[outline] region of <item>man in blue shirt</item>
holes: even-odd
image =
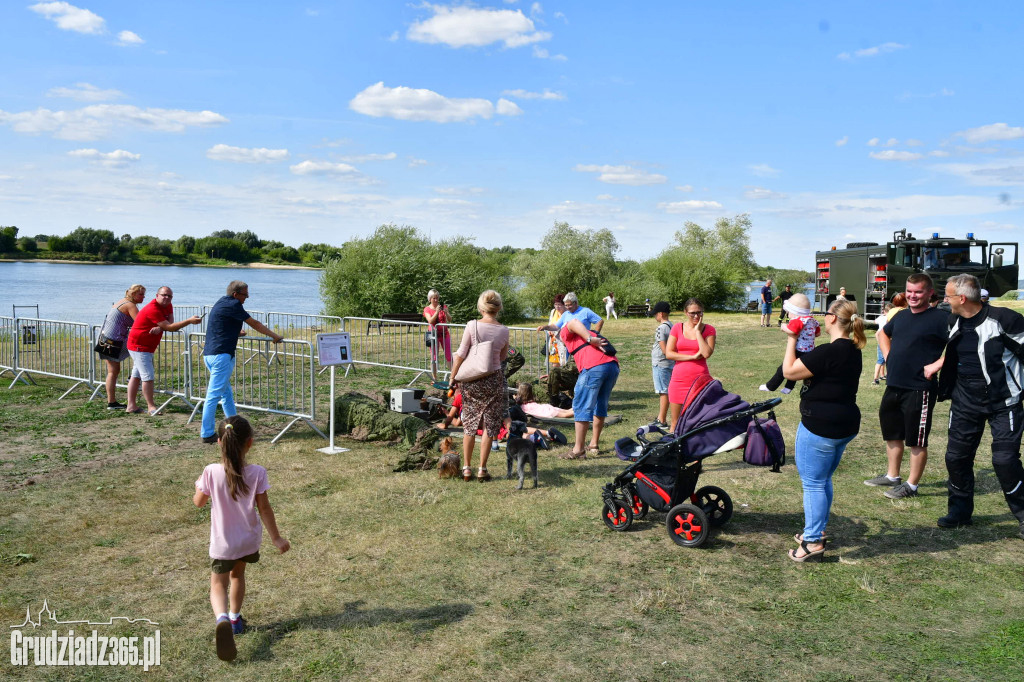
[[[573,292],[568,292],[563,298],[566,309],[566,311],[556,323],[554,328],[549,331],[557,331],[567,324],[573,319],[579,320],[589,331],[593,325],[592,331],[599,334],[603,326],[604,320],[591,309],[579,305],[577,295]]]
[[[235,362],[235,351],[238,339],[244,333],[241,328],[243,323],[272,339],[274,343],[280,343],[284,338],[245,312],[243,304],[249,295],[247,283],[235,280],[229,283],[226,295],[218,300],[209,313],[203,357],[204,362],[209,372],[209,379],[203,409],[201,436],[204,443],[212,444],[217,442],[215,417],[218,402],[222,407],[226,418],[237,414],[231,387],[231,378]]]

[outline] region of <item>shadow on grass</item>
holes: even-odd
[[[416,633],[428,632],[442,626],[458,622],[474,612],[474,606],[462,603],[445,604],[422,608],[399,608],[381,607],[366,609],[360,608],[366,603],[360,600],[345,603],[341,612],[279,621],[259,628],[253,634],[256,641],[251,660],[269,660],[274,657],[273,647],[290,633],[306,630],[324,630],[337,631],[356,628],[373,627],[388,623],[409,623],[410,629]]]

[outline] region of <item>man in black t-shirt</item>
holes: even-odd
[[[974,483],[974,459],[987,421],[992,435],[992,465],[1010,510],[1019,522],[1019,536],[1024,540],[1024,467],[1021,462],[1020,446],[1024,429],[1024,409],[1021,402],[1024,379],[1024,317],[1009,308],[993,307],[981,302],[979,281],[973,275],[961,274],[949,279],[945,291],[951,310],[949,339],[944,360],[929,370],[936,371],[941,365],[940,398],[952,397],[946,457],[948,475],[948,514],[938,519],[939,527],[952,528],[972,524]]]
[[[886,443],[888,465],[886,473],[865,481],[865,485],[891,488],[885,492],[886,498],[899,499],[915,496],[927,461],[927,444],[937,392],[937,382],[933,373],[926,377],[925,367],[941,358],[946,345],[948,330],[946,313],[928,305],[934,289],[931,278],[922,272],[908,276],[905,293],[909,308],[898,313],[875,335],[887,365],[887,386],[880,405],[879,414],[882,436]],[[906,482],[901,479],[900,472],[905,446],[911,449],[910,471]]]
[[[784,320],[789,317],[789,313],[785,308],[785,304],[793,295],[790,284],[786,284],[783,292],[782,292],[773,300],[782,302],[779,304],[782,306],[778,322],[778,326],[781,327]]]

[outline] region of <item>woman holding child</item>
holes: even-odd
[[[704,306],[697,298],[690,298],[684,305],[685,322],[675,324],[672,328],[666,344],[665,356],[675,362],[668,390],[671,418],[671,428],[674,430],[682,410],[682,406],[687,403],[691,387],[703,377],[710,377],[707,361],[714,352],[716,340],[716,331],[714,327],[703,322]]]
[[[507,392],[505,379],[501,369],[501,358],[506,357],[509,343],[509,330],[496,319],[502,308],[502,299],[499,293],[493,290],[486,290],[479,296],[476,306],[482,318],[468,322],[452,367],[452,387],[461,386],[463,398],[462,421],[465,434],[463,440],[463,479],[468,482],[473,479],[471,463],[476,431],[482,428],[480,464],[476,477],[482,482],[492,480],[486,467],[493,439],[498,436],[507,412]],[[469,356],[473,347],[490,341],[491,351],[484,361],[488,373],[472,380],[461,381],[456,378],[464,362]]]
[[[825,530],[829,517],[833,496],[832,476],[847,445],[859,432],[860,413],[856,403],[856,398],[862,366],[861,350],[866,342],[862,320],[857,314],[856,303],[836,300],[825,315],[823,326],[831,339],[830,343],[819,345],[798,359],[796,352],[797,335],[785,327],[788,338],[783,364],[783,373],[786,379],[804,380],[800,405],[801,421],[798,427],[795,446],[795,460],[802,483],[805,520],[803,532],[794,537],[800,547],[787,553],[790,559],[800,562],[823,557],[826,541]]]

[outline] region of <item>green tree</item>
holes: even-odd
[[[369,238],[351,240],[343,246],[338,257],[327,262],[320,278],[321,293],[328,314],[346,316],[379,316],[386,313],[420,312],[427,303],[426,296],[431,287],[437,289],[458,323],[477,317],[476,301],[482,290],[494,288],[502,294],[505,305],[504,320],[514,320],[520,315],[519,307],[512,289],[510,271],[501,269],[482,257],[477,248],[464,238],[453,238],[434,243],[411,226],[381,225]]]
[[[17,240],[18,228],[14,226],[8,226],[4,227],[0,227],[0,253],[12,252],[16,250]]]
[[[607,293],[596,296],[603,282],[608,281],[615,272],[615,255],[620,247],[610,231],[606,229],[593,230],[577,229],[564,222],[556,222],[542,240],[540,252],[534,253],[518,253],[514,261],[516,271],[524,277],[523,300],[535,312],[545,312],[550,309],[552,299],[556,294],[575,291],[580,298],[580,303],[592,307],[598,306],[602,297]]]
[[[251,231],[247,230],[235,234],[234,239],[243,243],[250,251],[259,249],[262,245],[261,241],[257,235]]]
[[[237,262],[248,262],[250,258],[249,251],[244,244],[234,239],[214,237],[199,238],[196,242],[194,252],[203,254],[208,257]]]
[[[38,249],[38,245],[35,239],[26,236],[19,239],[18,244],[19,249],[28,253],[35,253]]]
[[[191,254],[195,250],[196,240],[194,237],[183,235],[174,242],[173,251],[178,254],[185,255]]]
[[[687,222],[681,231],[676,232],[674,242],[653,259],[645,264],[648,272],[665,287],[667,299],[674,308],[681,307],[689,297],[697,297],[710,309],[736,306],[744,294],[743,285],[752,278],[755,266],[749,244],[749,230],[751,226],[750,217],[743,213],[732,220],[720,218],[712,229],[706,229],[693,222]]]
[[[603,315],[603,305],[601,301],[610,291],[615,294],[617,309],[620,314],[625,310],[626,306],[634,304],[642,304],[649,298],[652,304],[660,300],[665,300],[668,294],[667,288],[650,273],[644,264],[630,260],[617,262],[613,273],[594,290],[583,293],[586,300],[595,301],[600,308],[593,308]]]

